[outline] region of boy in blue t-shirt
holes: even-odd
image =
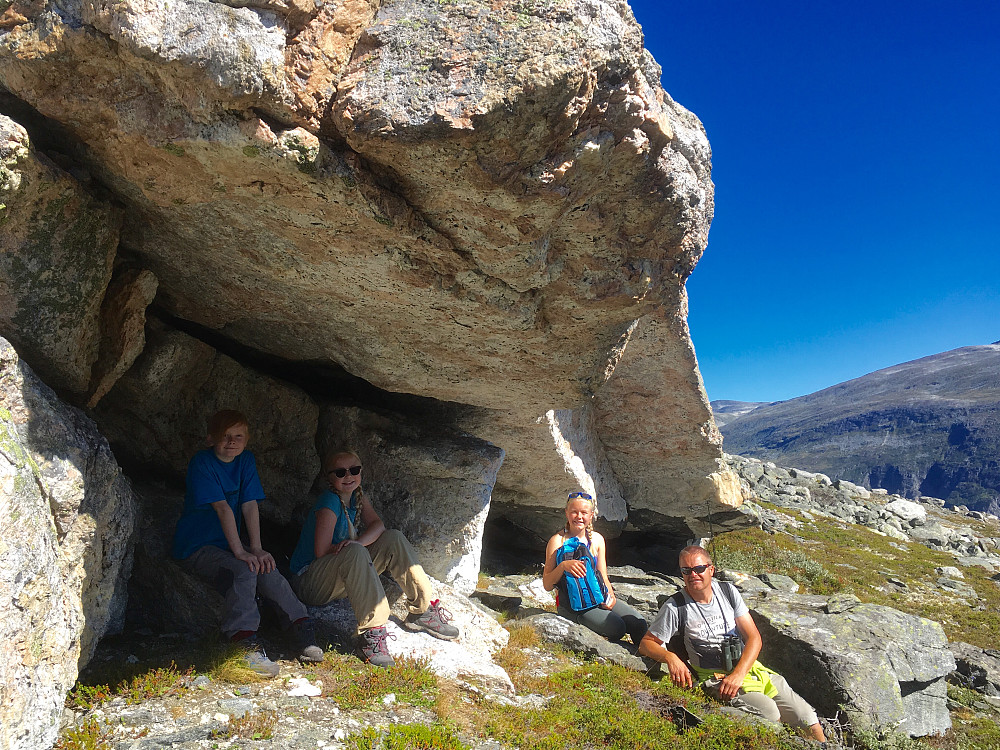
[[[227,638],[248,648],[247,662],[251,669],[265,676],[277,676],[280,667],[267,658],[256,637],[261,617],[256,602],[257,594],[273,603],[296,639],[301,661],[322,661],[322,650],[318,648],[305,606],[297,598],[284,577],[277,571],[274,559],[261,545],[258,502],[265,498],[252,453],[245,450],[249,436],[248,419],[239,411],[222,410],[208,421],[208,447],[198,452],[188,464],[184,510],[176,528],[173,544],[173,555],[189,571],[206,580],[225,597],[221,630]],[[240,536],[245,531],[248,547]]]

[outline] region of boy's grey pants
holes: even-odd
[[[306,608],[298,599],[285,578],[276,570],[266,574],[257,574],[251,571],[246,563],[237,559],[230,551],[209,545],[200,548],[187,558],[179,561],[185,569],[208,582],[224,599],[221,629],[227,639],[242,631],[256,632],[260,623],[260,614],[256,602],[256,594],[269,601],[275,606],[285,628],[300,619],[308,616]]]

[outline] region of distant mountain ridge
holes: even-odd
[[[727,400],[719,400],[711,402],[712,408],[716,423],[720,429],[725,424],[763,405],[766,405],[772,402],[750,402]]]
[[[733,404],[753,405],[747,402],[720,402],[719,425],[727,452],[759,458],[824,473],[872,488],[880,488],[911,498],[926,495],[945,499],[948,503],[994,513],[1000,512],[1000,342],[988,345],[964,347],[886,368],[805,396],[742,410]]]

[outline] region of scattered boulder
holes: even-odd
[[[565,618],[553,613],[542,613],[527,617],[523,621],[534,629],[544,640],[561,645],[572,650],[592,657],[598,660],[607,661],[628,668],[645,672],[648,666],[644,660],[622,646],[611,642],[594,632]]]
[[[918,503],[900,498],[891,501],[886,504],[885,509],[907,523],[910,527],[925,525],[927,518],[927,513],[925,508]]]
[[[782,574],[770,573],[762,573],[757,577],[762,581],[770,587],[770,588],[789,593],[798,593],[800,588],[799,584],[790,577]]]
[[[38,750],[55,742],[65,696],[102,636],[122,628],[137,513],[135,499],[108,446],[91,420],[78,410],[63,404],[18,356],[11,344],[0,338],[0,502],[0,660],[0,746],[14,750]]]
[[[948,577],[942,577],[937,580],[938,586],[947,592],[967,599],[974,600],[979,598],[975,589],[968,584]]]
[[[963,642],[952,642],[948,645],[956,660],[956,669],[949,676],[949,681],[960,686],[975,690],[988,696],[1000,697],[1000,651],[992,649],[985,650]]]
[[[824,597],[787,595],[774,592],[770,596],[748,595],[747,600],[764,641],[761,661],[784,675],[790,683],[823,714],[833,715],[841,705],[847,706],[853,723],[900,731],[914,737],[942,733],[952,726],[946,705],[945,677],[955,669],[955,662],[940,624],[878,605],[858,604],[838,613],[828,613],[829,603]]]
[[[932,502],[934,498],[922,497],[918,503],[895,495],[888,495],[883,503],[880,492],[874,497],[866,490],[843,480],[836,480],[828,484],[819,475],[797,469],[783,469],[769,462],[743,456],[727,456],[727,461],[753,496],[772,505],[794,509],[810,518],[815,514],[825,515],[850,523],[865,526],[880,534],[901,542],[916,541],[932,549],[949,551],[956,556],[956,562],[966,567],[976,565],[989,570],[1000,567],[1000,538],[976,533],[967,525],[966,514],[945,510],[942,502]],[[790,516],[762,507],[751,501],[741,506],[741,511],[757,525],[766,530],[779,531],[794,524]]]
[[[935,569],[935,571],[938,575],[954,579],[964,579],[964,574],[959,569],[953,566],[943,566]]]

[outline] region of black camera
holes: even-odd
[[[723,636],[721,644],[723,660],[723,666],[726,673],[731,672],[741,657],[743,652],[743,643],[741,637],[737,634],[728,634]]]

